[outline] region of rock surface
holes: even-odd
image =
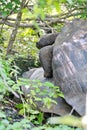
[[[55,42],[53,50],[53,62],[52,60],[53,74],[54,82],[55,84],[60,86],[63,93],[64,93],[66,102],[72,106],[80,115],[84,115],[85,114],[86,102],[87,84],[87,21],[83,20],[75,20],[75,21],[71,23],[66,25],[63,29],[63,30],[58,36]]]

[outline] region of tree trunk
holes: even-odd
[[[9,43],[7,49],[7,54],[6,55],[10,54],[13,46],[13,44],[15,40],[16,36],[20,23],[22,15],[21,9],[22,10],[23,9],[25,4],[24,0],[22,0],[20,7],[20,9],[17,15],[16,22],[15,20],[15,25],[9,40]]]

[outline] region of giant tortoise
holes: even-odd
[[[79,113],[79,115],[83,116],[85,114],[86,104],[87,86],[87,20],[75,19],[75,20],[69,23],[67,23],[55,40],[53,46],[52,44],[53,50],[54,51],[50,51],[48,47],[48,42],[48,40],[46,44],[46,39],[45,37],[45,42],[43,47],[40,51],[40,56],[42,67],[44,68],[45,74],[46,76],[46,72],[47,70],[47,78],[53,76],[53,80],[56,85],[60,86],[61,91],[63,92],[65,97],[65,101],[71,106],[72,106],[75,111]],[[47,57],[51,60],[47,61],[46,54],[44,58],[45,51],[48,48]],[[41,39],[37,44],[38,48],[41,48]],[[50,75],[51,73],[48,75],[48,71],[53,73],[53,75]],[[45,47],[46,49],[43,49]],[[51,46],[50,48],[52,49]],[[44,50],[43,52],[42,49]],[[53,61],[51,62],[48,61]],[[51,35],[52,37],[52,34]],[[46,47],[47,45],[47,48]],[[50,66],[49,64],[50,63]]]

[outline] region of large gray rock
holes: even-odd
[[[53,33],[45,35],[41,38],[40,39],[36,44],[36,46],[39,50],[40,49],[46,46],[54,44],[55,40],[59,33]]]
[[[42,101],[40,102],[36,102],[37,105],[40,110],[44,112],[52,113],[60,115],[65,115],[70,113],[72,108],[73,107],[71,107],[67,104],[63,98],[59,97],[54,99],[57,103],[57,104],[52,103],[50,108],[48,109],[49,108],[42,106],[44,105],[43,102],[43,98],[45,98],[41,96],[42,99]],[[31,69],[31,70],[24,73],[23,74],[23,78],[26,78],[30,80],[36,80],[34,79],[38,80],[37,79],[41,81],[43,83],[47,81],[51,82],[52,83],[53,83],[53,79],[51,78],[48,79],[44,77],[44,72],[43,68],[34,68],[36,69]],[[27,96],[30,92],[30,86],[26,87],[27,86],[22,86],[21,88],[25,96],[27,97]],[[45,90],[47,91],[47,94],[51,91],[55,91],[54,90],[50,90],[47,86],[42,86],[40,87],[41,91],[41,92]],[[40,97],[40,95],[37,94],[37,97]],[[45,96],[49,96],[47,95],[43,95]]]
[[[53,74],[54,82],[55,84],[60,86],[63,93],[64,93],[66,102],[72,106],[80,115],[84,115],[85,113],[86,104],[87,86],[87,21],[83,20],[74,20],[73,22],[66,25],[56,39],[53,50],[53,62],[52,60]]]

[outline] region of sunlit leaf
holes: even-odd
[[[6,116],[4,112],[0,111],[0,118],[6,118]]]
[[[71,6],[73,3],[73,1],[71,0],[67,0],[67,1]]]

